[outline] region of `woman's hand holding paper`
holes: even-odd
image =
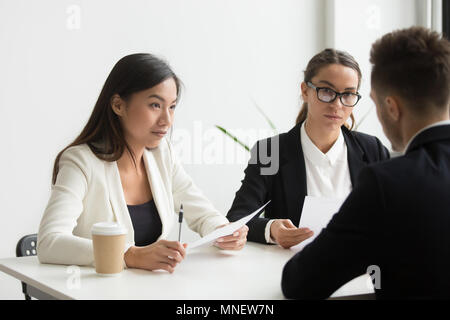
[[[247,225],[244,225],[239,229],[235,231],[232,235],[222,237],[217,239],[215,243],[216,246],[222,249],[227,250],[240,250],[243,248],[247,241],[247,234],[249,229]],[[217,228],[223,227],[223,225],[219,227]]]

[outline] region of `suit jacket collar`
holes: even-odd
[[[407,150],[406,150],[405,154],[407,154],[414,150],[419,148],[428,143],[443,140],[450,140],[450,125],[441,125],[428,128],[418,134],[410,143]]]
[[[125,200],[119,172],[116,161],[112,162],[108,162],[104,161],[105,169],[105,173],[109,191],[109,199],[112,209],[112,210],[117,222],[122,225],[128,230],[127,237],[127,243],[134,243],[134,231],[132,223]]]
[[[166,195],[167,191],[161,176],[155,159],[151,151],[145,151],[143,157],[148,178],[154,201],[160,217],[162,225],[162,233],[160,238],[165,238],[169,234],[171,221],[170,216],[171,211],[169,201]],[[116,221],[124,226],[128,229],[127,237],[128,241],[134,243],[134,231],[131,219],[126,202],[121,182],[120,175],[116,161],[112,162],[105,162],[105,172],[109,190],[109,198],[113,212],[116,218]]]
[[[293,223],[297,225],[301,207],[303,206],[304,197],[307,193],[306,172],[304,157],[303,152],[301,147],[300,132],[301,123],[299,123],[286,134],[284,141],[280,141],[280,169],[283,180],[285,200],[287,207],[287,213]]]
[[[157,165],[153,152],[145,150],[144,155],[144,160],[151,189],[156,207],[158,210],[162,225],[162,234],[160,238],[166,238],[170,232],[172,220],[171,218],[173,210],[169,202],[169,198],[167,195],[171,194],[171,190],[166,190],[166,185],[163,180],[161,176],[160,171]]]
[[[368,161],[367,157],[364,151],[360,145],[351,131],[344,126],[342,126],[341,129],[344,135],[344,139],[346,143],[347,147],[347,155],[350,174],[352,185],[354,185],[356,181],[357,176],[362,168],[367,165]]]

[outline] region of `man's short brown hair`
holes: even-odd
[[[385,35],[373,44],[370,54],[370,61],[372,65],[371,82],[379,97],[384,97],[389,94],[396,94],[406,101],[413,111],[419,114],[428,113],[430,107],[441,109],[449,108],[450,90],[450,42],[438,33],[422,27],[410,27],[412,28],[398,30]]]

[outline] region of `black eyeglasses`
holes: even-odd
[[[316,90],[317,94],[317,98],[322,102],[331,103],[338,97],[339,97],[342,104],[347,107],[354,107],[362,97],[359,93],[344,92],[342,93],[337,92],[330,88],[326,87],[318,87],[314,85],[310,82],[306,82],[308,86]]]

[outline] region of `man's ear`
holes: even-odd
[[[400,100],[394,96],[386,96],[384,100],[384,104],[386,112],[386,113],[391,119],[392,120],[396,122],[399,121],[402,115],[402,110]]]
[[[125,103],[123,99],[117,94],[115,94],[111,97],[110,101],[111,107],[114,113],[118,115],[119,117],[123,116],[123,115],[125,111]]]

